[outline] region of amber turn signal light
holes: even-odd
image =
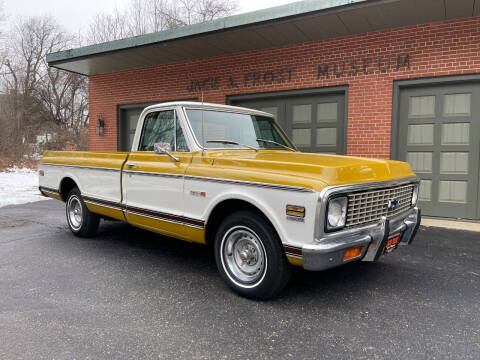
[[[360,246],[358,247],[354,247],[346,250],[343,259],[343,261],[346,261],[357,257],[361,255],[363,251],[364,246]]]

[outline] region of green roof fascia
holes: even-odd
[[[366,0],[305,0],[279,6],[231,16],[200,23],[163,31],[92,45],[61,51],[47,54],[46,59],[49,65],[76,59],[81,58],[142,46],[214,32],[269,21],[330,9],[368,1]]]

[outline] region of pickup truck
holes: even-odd
[[[130,152],[73,152],[45,151],[39,165],[39,183],[42,194],[65,202],[67,223],[73,234],[82,237],[94,236],[102,218],[123,221],[137,227],[186,241],[211,245],[221,276],[232,289],[243,296],[258,299],[267,299],[278,294],[288,281],[292,266],[300,266],[307,270],[319,271],[355,261],[376,261],[380,256],[394,252],[400,244],[409,245],[414,238],[420,223],[420,211],[416,205],[420,182],[406,162],[299,152],[270,114],[240,107],[191,102],[172,102],[147,107],[140,116]]]

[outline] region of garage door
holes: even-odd
[[[299,96],[291,97],[259,98],[247,100],[232,101],[233,105],[241,106],[261,110],[273,114],[278,122],[301,151],[308,152],[345,154],[345,110],[345,98],[343,94],[333,94],[331,95]]]
[[[420,206],[426,215],[473,219],[478,218],[479,214],[478,202],[479,190],[480,99],[480,86],[472,84],[437,86],[407,89],[400,91],[399,158],[408,161],[421,180],[420,197]]]
[[[136,126],[141,113],[147,105],[142,105],[129,108],[121,108],[119,116],[119,142],[118,151],[130,151],[132,146],[133,140],[136,130]]]

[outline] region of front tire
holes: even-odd
[[[225,219],[218,228],[215,239],[215,256],[218,269],[225,282],[237,293],[248,298],[264,300],[274,297],[284,288],[290,278],[291,268],[287,260],[276,231],[268,221],[254,213],[249,211],[238,211]]]
[[[73,234],[79,237],[91,237],[95,235],[99,226],[100,216],[89,211],[82,198],[79,190],[76,186],[68,194],[66,202],[66,216],[69,227]]]

